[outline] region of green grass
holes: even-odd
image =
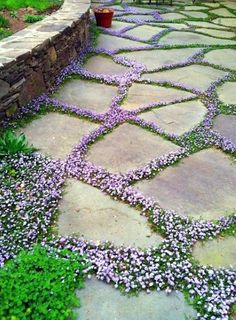
[[[29,7],[42,11],[54,6],[61,5],[63,1],[64,0],[1,0],[0,3],[0,9],[16,10],[20,8],[25,8]]]
[[[8,28],[9,27],[9,23],[8,19],[1,15],[0,16],[0,28]]]
[[[11,31],[3,29],[4,28],[0,28],[0,40],[2,40],[2,39],[12,35],[13,33]]]
[[[28,23],[34,23],[40,21],[44,19],[44,16],[42,15],[27,15],[24,17],[24,21]]]

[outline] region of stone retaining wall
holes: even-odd
[[[42,93],[47,91],[54,82],[60,71],[64,67],[77,55],[78,55],[87,42],[89,31],[89,16],[90,0],[65,0],[63,6],[55,13],[41,21],[7,38],[0,41],[0,118],[11,115],[18,109],[23,106]]]

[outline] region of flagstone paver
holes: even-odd
[[[189,130],[203,120],[207,110],[204,106],[200,101],[190,101],[171,105],[157,109],[152,109],[151,111],[140,114],[139,117],[147,121],[150,121],[155,123],[162,128],[168,133],[174,133],[180,135]]]
[[[166,81],[170,80],[173,82],[179,83],[193,89],[195,88],[199,90],[203,91],[207,90],[210,85],[215,81],[227,74],[220,70],[215,69],[211,67],[198,65],[192,65],[184,67],[175,69],[161,72],[148,74],[144,74],[141,78],[143,81],[148,79],[156,81],[166,80]]]
[[[215,130],[225,137],[231,140],[232,142],[236,144],[236,116],[234,115],[218,115],[214,120],[214,124],[213,129]]]
[[[235,15],[231,13],[231,12],[224,8],[219,8],[217,9],[211,10],[210,13],[214,13],[216,15],[223,17],[235,17]]]
[[[108,134],[101,140],[92,145],[89,150],[87,159],[91,162],[106,169],[111,172],[125,172],[143,166],[151,160],[169,152],[174,151],[179,149],[179,147],[155,134],[149,132],[135,125],[127,124],[123,124],[116,128],[112,132]]]
[[[232,165],[232,161],[230,157],[226,155],[221,151],[213,149],[208,149],[196,153],[181,161],[178,166],[168,168],[151,180],[141,181],[136,184],[137,188],[147,195],[154,197],[161,206],[166,209],[172,209],[181,215],[187,215],[196,218],[211,219],[215,219],[224,215],[228,215],[232,213],[236,206],[235,190],[236,172],[236,167]]]
[[[188,26],[185,24],[181,23],[165,22],[160,22],[159,25],[163,25],[162,26],[170,28],[170,27],[175,29],[177,30],[188,29]]]
[[[224,3],[223,3],[225,7],[229,8],[230,9],[236,10],[236,5],[235,1],[224,1]]]
[[[165,28],[148,26],[144,25],[145,26],[140,26],[133,29],[124,33],[126,35],[133,36],[136,38],[137,38],[142,41],[147,41],[151,39],[152,37],[153,36],[165,30]]]
[[[139,42],[131,40],[113,36],[105,34],[102,34],[99,36],[97,48],[101,48],[109,50],[112,50],[125,49],[137,47],[139,48],[140,46],[145,45],[141,42]]]
[[[151,246],[157,246],[162,242],[162,238],[157,233],[153,233],[147,223],[145,218],[140,215],[140,212],[119,201],[114,201],[110,196],[106,195],[99,190],[82,182],[70,179],[67,183],[65,190],[65,194],[60,204],[59,208],[61,212],[58,223],[59,233],[62,235],[70,235],[74,233],[86,239],[95,241],[96,243],[108,240],[112,242],[117,246],[123,245],[128,246],[133,246],[145,248]]]
[[[172,88],[167,88],[154,85],[142,84],[138,83],[134,83],[129,90],[128,95],[125,101],[123,102],[122,107],[127,110],[133,110],[137,109],[141,107],[146,107],[151,104],[166,103],[173,103],[177,99],[186,98],[192,98],[196,95],[183,91]]]
[[[104,84],[98,83],[93,82],[85,80],[73,79],[61,86],[54,96],[61,101],[73,105],[77,105],[81,108],[94,111],[98,113],[101,112],[106,112],[110,104],[112,99],[117,93],[117,88],[113,86],[109,86]]]
[[[208,241],[204,242],[203,243],[199,242],[194,246],[193,255],[202,265],[211,265],[216,268],[220,267],[224,267],[228,268],[231,266],[235,268],[236,266],[236,249],[235,251],[236,243],[236,238],[228,236],[227,237]]]
[[[72,150],[74,145],[78,144],[83,136],[87,134],[98,127],[98,124],[97,124],[70,116],[56,113],[48,113],[40,118],[33,121],[20,131],[23,131],[26,136],[28,141],[40,150],[44,154],[50,156],[54,158],[58,158],[63,159],[67,157]]]
[[[235,96],[236,88],[236,82],[227,82],[222,85],[222,86],[217,88],[217,92],[219,96],[219,98],[223,103],[228,104],[236,104],[236,94]]]
[[[97,55],[93,56],[87,60],[84,66],[85,69],[93,73],[101,75],[101,74],[106,75],[122,75],[130,69],[114,62],[111,58]]]
[[[111,29],[113,29],[117,31],[120,31],[128,26],[131,27],[135,26],[135,24],[131,23],[125,22],[114,20],[113,19]]]
[[[236,35],[234,32],[222,30],[218,30],[202,28],[196,28],[195,31],[198,32],[202,33],[216,37],[223,38],[234,38]]]
[[[160,45],[212,45],[219,45],[236,44],[236,42],[232,40],[227,40],[223,39],[215,38],[209,36],[198,34],[191,32],[172,31],[164,37],[161,38],[159,42]],[[235,20],[235,27],[236,25],[236,18]]]
[[[164,13],[166,14],[161,14],[162,19],[165,20],[172,20],[170,21],[174,20],[173,21],[175,20],[186,19],[186,16],[183,15],[179,13]]]
[[[207,18],[208,16],[206,13],[194,11],[181,11],[181,13],[182,13],[188,16],[188,17],[197,18]]]
[[[236,70],[236,60],[235,58],[236,54],[236,50],[234,49],[219,49],[217,50],[213,50],[205,54],[205,58],[204,60],[208,61],[208,62],[213,64],[222,66],[222,67],[231,69]]]
[[[158,21],[151,15],[139,14],[129,14],[121,17],[123,18],[121,19],[125,20],[129,22],[130,21],[132,22],[134,20],[142,20],[142,22],[154,22]]]
[[[212,21],[212,22],[225,26],[230,27],[234,27],[235,29],[236,25],[236,18],[218,18]]]
[[[191,26],[194,26],[203,28],[220,29],[224,30],[228,28],[220,25],[216,25],[218,24],[203,21],[199,22],[201,21],[186,21],[186,25],[187,24]]]
[[[190,6],[185,6],[184,10],[185,9],[187,11],[195,11],[204,10],[208,10],[208,8],[204,6],[196,6],[192,5]]]
[[[157,68],[160,68],[166,65],[174,65],[185,61],[193,55],[198,52],[199,48],[186,48],[184,49],[180,49],[160,50],[162,49],[154,50],[136,51],[123,53],[119,54],[119,56],[123,56],[130,59],[137,61],[144,64],[149,72]]]
[[[173,292],[169,295],[162,291],[158,293],[154,291],[150,294],[142,292],[137,296],[133,296],[128,298],[110,286],[93,278],[85,283],[85,289],[79,290],[78,289],[77,294],[81,301],[81,307],[78,311],[78,319],[87,320],[146,320],[184,320],[188,317],[192,317],[196,316],[196,312],[184,301],[184,296],[179,292]]]

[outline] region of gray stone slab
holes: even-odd
[[[145,80],[150,79],[156,81],[165,80],[175,82],[186,86],[193,89],[197,89],[203,91],[207,90],[210,85],[215,81],[227,74],[223,71],[215,69],[211,67],[199,65],[191,65],[184,67],[165,71],[161,72],[148,74],[144,74],[140,79]]]
[[[212,13],[218,16],[225,17],[235,17],[235,15],[231,13],[231,12],[224,8],[219,8],[217,9],[211,10],[210,13]]]
[[[171,105],[157,109],[152,109],[151,111],[140,114],[139,117],[147,121],[153,122],[162,128],[168,133],[174,133],[180,135],[189,130],[195,126],[203,120],[207,110],[201,102],[197,100],[198,101],[190,101]]]
[[[219,96],[219,98],[223,103],[228,104],[236,104],[236,93],[235,95],[236,89],[236,82],[227,82],[222,85],[222,86],[217,89],[217,92]]]
[[[0,98],[4,97],[9,91],[10,89],[10,85],[6,82],[0,79]]]
[[[125,35],[133,36],[137,38],[141,41],[147,41],[151,39],[152,37],[153,36],[159,33],[164,30],[166,29],[164,28],[151,26],[147,25],[142,25],[144,26],[139,26],[133,29],[126,32],[125,31]]]
[[[224,26],[231,27],[235,28],[236,26],[236,18],[218,18],[212,21],[213,22]]]
[[[119,172],[123,173],[143,166],[151,160],[169,152],[174,151],[179,149],[179,147],[155,134],[149,132],[142,128],[135,125],[127,124],[122,124],[104,137],[104,139],[98,141],[91,146],[88,153],[87,159],[98,166],[101,166],[111,172]]]
[[[235,1],[224,1],[224,3],[223,3],[225,7],[229,8],[230,9],[236,10],[236,5]]]
[[[82,108],[89,110],[94,111],[98,113],[107,111],[111,102],[113,97],[117,95],[117,89],[116,87],[90,81],[84,80],[74,79],[65,83],[64,85],[60,86],[55,95],[56,98],[61,101],[73,105],[77,105]]]
[[[121,17],[123,18],[121,19],[124,19],[129,22],[130,21],[139,20],[143,22],[154,22],[158,21],[151,15],[139,14],[129,14]]]
[[[187,24],[191,26],[194,26],[204,28],[220,29],[223,29],[221,30],[227,29],[226,27],[218,25],[213,23],[201,21],[186,21]]]
[[[213,8],[218,8],[219,7],[219,3],[214,3],[206,2],[208,3],[203,3],[207,6]]]
[[[125,245],[146,248],[150,246],[157,246],[164,240],[156,233],[152,232],[150,227],[148,226],[146,218],[140,215],[139,211],[122,202],[113,200],[110,196],[106,195],[101,191],[80,181],[70,179],[67,182],[64,195],[59,205],[60,213],[58,223],[59,234],[64,235],[68,235],[75,234],[86,239],[99,243],[107,240],[112,242],[117,246]]]
[[[130,69],[114,62],[111,58],[97,55],[94,56],[90,57],[86,62],[84,66],[84,68],[90,72],[101,75],[101,74],[106,75],[122,75]]]
[[[157,200],[161,207],[165,209],[172,209],[181,215],[186,215],[194,218],[215,219],[224,215],[228,215],[235,211],[236,203],[235,191],[236,185],[236,167],[229,156],[216,149],[207,149],[192,155],[185,159],[181,160],[178,166],[169,167],[163,171],[154,178],[150,180],[140,181],[135,186],[146,195],[152,197]]]
[[[101,34],[98,39],[98,43],[97,48],[102,48],[108,50],[128,49],[133,48],[139,48],[140,46],[144,46],[144,44],[143,43],[131,40],[118,37],[112,36],[105,34]]]
[[[215,130],[225,137],[229,139],[234,143],[236,144],[236,116],[234,115],[226,115],[220,114],[222,115],[218,115],[214,120],[214,124],[213,129]]]
[[[221,45],[236,44],[236,42],[232,40],[228,40],[215,38],[209,36],[197,34],[198,33],[189,32],[173,31],[161,38],[159,42],[160,45],[185,45],[183,46],[190,45]],[[236,20],[235,18],[235,22],[236,24]]]
[[[85,289],[79,290],[78,289],[77,294],[81,301],[81,307],[78,311],[78,320],[178,320],[185,320],[187,318],[196,316],[196,312],[192,308],[192,307],[185,302],[183,294],[179,292],[174,292],[168,295],[164,292],[153,292],[149,294],[142,292],[137,296],[128,297],[121,294],[120,292],[109,285],[93,278],[85,283]]]
[[[175,21],[174,20],[186,19],[186,16],[183,15],[179,13],[176,13],[172,12],[174,13],[169,13],[161,14],[162,19],[165,20]]]
[[[119,21],[113,20],[112,23],[111,29],[113,30],[120,31],[128,26],[131,27],[135,25],[134,23],[131,23]]]
[[[20,129],[19,131],[23,131],[29,143],[34,145],[35,147],[39,148],[39,151],[46,155],[50,156],[54,158],[58,158],[63,159],[67,157],[72,150],[74,145],[78,144],[83,136],[98,127],[98,125],[91,122],[70,116],[56,113],[48,113],[40,118],[33,121],[27,125],[24,129]]]
[[[192,6],[186,6],[183,8],[187,11],[195,11],[204,10],[208,10],[208,8],[204,6],[190,5]]]
[[[187,16],[193,18],[202,18],[204,19],[208,17],[209,16],[205,13],[196,11],[182,11],[180,12]]]
[[[193,256],[203,265],[211,265],[216,268],[220,267],[224,267],[228,268],[231,266],[235,268],[236,266],[236,238],[228,236],[227,237],[206,241],[208,242],[198,242],[195,246],[193,252]]]
[[[125,101],[123,102],[122,107],[127,110],[133,110],[137,109],[141,107],[145,107],[151,104],[166,103],[172,103],[178,99],[185,98],[191,98],[196,96],[192,94],[181,90],[171,88],[167,88],[159,86],[134,83],[129,89],[128,95]]]
[[[188,29],[188,26],[182,23],[165,22],[161,22],[157,25],[159,25],[170,28],[175,28],[177,30]]]
[[[213,36],[213,37],[226,38],[234,38],[236,36],[234,32],[222,30],[218,30],[202,28],[196,28],[195,31],[198,32]]]
[[[234,49],[216,49],[218,50],[213,50],[209,52],[205,55],[205,60],[212,64],[219,65],[225,68],[230,68],[228,69],[236,70],[236,61],[235,56],[236,58],[236,50]]]
[[[184,49],[177,49],[161,50],[163,49],[153,50],[137,51],[119,54],[119,56],[123,56],[130,59],[135,60],[145,65],[147,69],[147,71],[151,71],[158,68],[162,67],[166,65],[173,65],[184,62],[185,61],[190,57],[196,53],[198,52],[199,48],[186,48]]]

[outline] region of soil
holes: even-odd
[[[4,9],[5,10],[0,10],[0,15],[2,15],[6,18],[7,18],[10,24],[10,26],[8,30],[14,33],[15,33],[25,28],[29,25],[31,25],[31,23],[26,23],[24,20],[26,15],[42,15],[46,16],[51,14],[58,10],[61,6],[54,6],[44,11],[40,11],[40,12],[34,9],[29,7],[27,8],[22,8],[15,11],[11,11]],[[13,16],[12,13],[16,14],[16,16]]]

